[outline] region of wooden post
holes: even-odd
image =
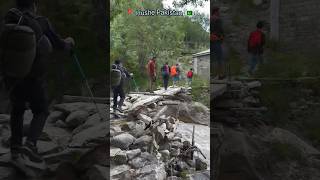
[[[279,20],[280,4],[280,0],[271,0],[270,9],[271,10],[270,13],[271,31],[270,36],[271,34],[271,39],[275,41],[279,41]]]

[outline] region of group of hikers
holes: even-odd
[[[9,96],[11,106],[10,119],[11,134],[10,141],[11,163],[21,170],[26,170],[26,166],[42,170],[46,168],[43,158],[38,153],[37,143],[45,125],[49,112],[47,95],[44,85],[46,81],[46,67],[48,56],[53,49],[65,51],[68,55],[72,50],[75,44],[74,40],[71,38],[62,39],[54,30],[51,24],[47,18],[37,15],[38,0],[16,0],[16,7],[9,10],[4,19],[4,27],[1,33],[1,76]],[[28,129],[24,129],[24,112],[29,106],[32,111],[33,118]],[[26,136],[26,140],[22,141],[24,136]]]
[[[116,112],[116,111],[123,112],[122,108],[125,98],[125,94],[124,87],[126,79],[133,79],[133,73],[129,73],[123,65],[121,60],[116,60],[112,66],[111,75],[111,85],[113,92],[113,111]],[[163,82],[164,89],[167,90],[168,88],[170,77],[172,78],[173,83],[173,87],[177,86],[177,84],[180,80],[182,73],[179,64],[177,64],[170,66],[167,61],[160,69],[161,74]],[[149,90],[151,93],[155,89],[157,78],[157,72],[156,57],[152,57],[148,62],[146,68],[148,76],[149,82]],[[194,69],[190,68],[186,75],[187,81],[187,86],[191,86],[193,75],[193,70]],[[121,99],[118,101],[118,97]]]
[[[223,51],[223,46],[222,46],[224,39],[224,33],[222,23],[220,16],[220,10],[217,6],[212,9],[211,24],[211,38],[210,36],[211,43],[211,47],[213,60],[217,67],[216,68],[217,75],[214,79],[224,79],[226,75],[225,69],[225,65],[226,65],[224,56]],[[248,68],[247,75],[249,76],[253,75],[256,69],[257,64],[263,62],[263,56],[265,41],[265,35],[263,31],[264,25],[265,23],[262,21],[258,21],[256,25],[256,30],[252,31],[249,35],[247,43],[247,50],[250,55],[248,63]]]
[[[180,80],[182,73],[179,63],[171,66],[170,67],[168,62],[166,62],[160,69],[163,82],[164,89],[167,90],[170,78],[171,77],[172,77],[173,87],[175,87]],[[148,62],[147,67],[149,78],[149,90],[153,92],[154,88],[156,81],[157,77],[156,68],[156,57],[154,57]],[[191,85],[191,84],[193,76],[193,70],[191,67],[190,69],[186,75],[187,79],[187,83],[190,87]]]

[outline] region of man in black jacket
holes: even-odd
[[[129,74],[129,73],[126,69],[122,64],[120,60],[116,60],[115,62],[116,63],[112,65],[112,68],[120,70],[121,74],[121,78],[120,85],[113,87],[112,86],[113,92],[113,109],[115,113],[116,111],[117,110],[121,112],[122,112],[122,106],[124,102],[125,98],[124,86],[125,80],[126,78],[130,78],[132,77],[132,73]],[[118,103],[118,96],[120,96],[120,100]]]
[[[35,59],[30,72],[25,78],[21,79],[5,76],[4,81],[9,94],[12,107],[11,112],[10,127],[11,125],[11,136],[10,140],[11,150],[11,157],[14,162],[22,162],[26,165],[32,166],[35,164],[43,164],[44,162],[42,158],[37,151],[37,141],[42,132],[46,120],[48,115],[48,103],[44,86],[46,74],[45,68],[47,63],[47,56],[50,52],[44,52],[43,47],[46,46],[59,50],[71,51],[71,50],[74,45],[74,41],[72,38],[62,39],[60,37],[53,29],[47,18],[36,15],[37,7],[37,0],[16,0],[16,8],[12,9],[5,15],[5,24],[17,24],[19,20],[21,25],[29,26],[35,33],[37,42],[38,42]],[[27,137],[25,143],[22,142],[23,138],[23,116],[26,109],[26,103],[28,102],[34,116],[26,135]],[[16,12],[20,12],[24,14],[22,20]]]

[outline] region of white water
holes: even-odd
[[[193,125],[195,125],[195,138],[194,136],[195,142],[195,146],[197,146],[202,152],[206,157],[206,159],[204,159],[202,155],[201,154],[196,152],[194,155],[197,156],[206,161],[206,162],[208,165],[208,171],[210,168],[210,129],[208,126],[195,124],[191,123],[187,123],[179,122],[176,131],[177,132],[181,133],[183,137],[183,140],[187,140],[190,142],[192,141],[192,137]]]

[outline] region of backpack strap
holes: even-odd
[[[11,12],[16,15],[20,17],[18,22],[17,25],[20,25],[22,20],[24,16],[24,13],[18,9],[16,8],[12,8],[8,11]]]

